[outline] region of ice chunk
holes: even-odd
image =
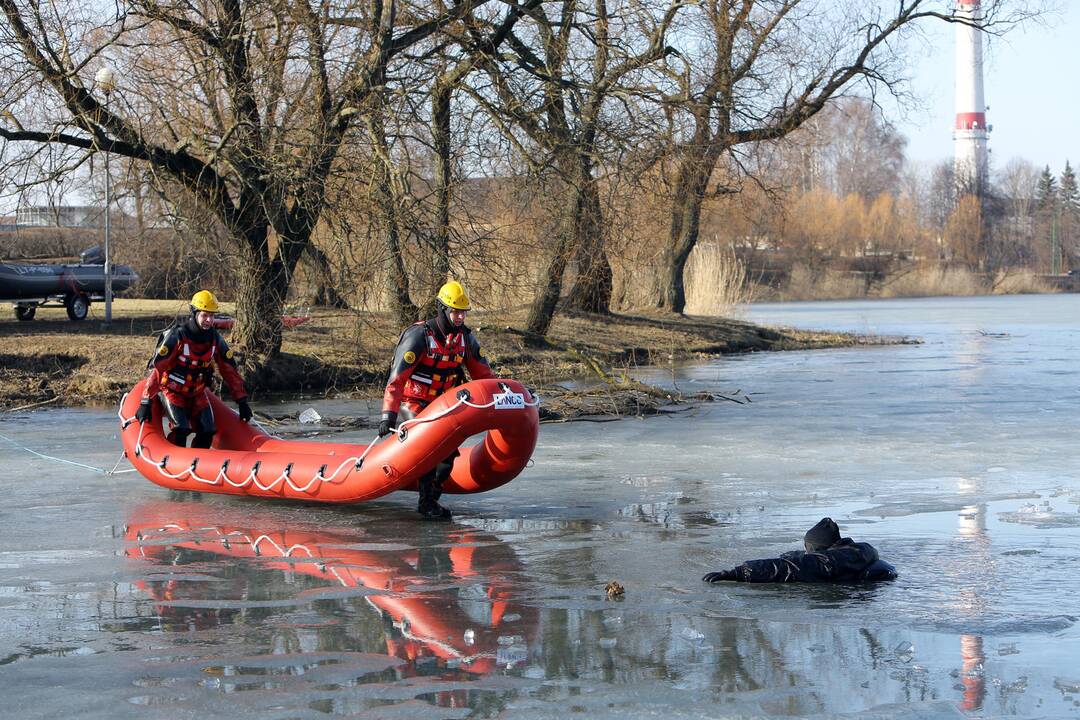
[[[1058,677],[1054,681],[1054,687],[1066,694],[1076,694],[1080,693],[1080,679],[1072,678],[1067,679]]]
[[[321,415],[313,408],[309,407],[299,414],[298,419],[301,424],[317,424],[322,420]]]
[[[689,626],[683,628],[679,634],[682,638],[691,642],[701,642],[705,636],[700,632]]]
[[[475,641],[475,631],[471,628],[465,630],[463,638],[466,645],[474,645]]]
[[[598,643],[600,647],[605,648],[614,648],[617,644],[617,638],[600,638]]]

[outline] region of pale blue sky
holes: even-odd
[[[984,83],[988,124],[993,126],[990,139],[992,168],[1001,169],[1012,157],[1024,157],[1040,167],[1048,164],[1056,175],[1068,158],[1074,167],[1080,165],[1080,5],[1074,0],[1065,0],[1059,13],[1045,18],[1042,24],[1032,23],[1009,32],[1005,36],[988,38],[984,44]],[[952,129],[954,118],[954,27],[945,23],[937,23],[927,29],[932,45],[918,63],[912,64],[912,89],[923,107],[907,111],[907,118],[892,118],[909,142],[907,152],[910,160],[929,163],[952,158]]]

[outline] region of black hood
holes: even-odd
[[[215,328],[207,330],[203,330],[196,321],[196,312],[194,309],[191,315],[185,320],[184,325],[185,334],[193,341],[201,343],[209,341]]]
[[[826,517],[821,520],[804,535],[804,542],[807,552],[818,552],[827,549],[837,543],[841,538],[838,525],[830,518]]]
[[[459,327],[455,327],[449,317],[448,310],[445,306],[439,306],[436,316],[426,322],[427,325],[441,342],[445,342],[448,336],[452,334],[459,333],[466,334],[470,332],[469,328],[464,324]]]

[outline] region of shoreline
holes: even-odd
[[[917,343],[918,339],[767,327],[729,318],[684,316],[655,313],[598,315],[568,314],[557,316],[546,339],[530,339],[514,327],[523,320],[523,309],[516,313],[474,312],[469,321],[497,373],[534,386],[545,400],[543,421],[563,421],[595,415],[616,416],[658,414],[664,406],[710,399],[671,393],[634,381],[629,375],[640,366],[660,367],[748,352],[800,350]],[[71,407],[114,404],[143,374],[157,334],[186,302],[129,299],[114,300],[112,327],[102,328],[99,305],[92,306],[92,316],[82,323],[69,322],[63,309],[42,309],[34,321],[0,320],[0,412],[27,411],[40,407]],[[246,377],[256,404],[260,395],[369,399],[382,396],[384,371],[400,329],[388,315],[315,308],[310,321],[284,333],[281,357],[258,378]],[[570,390],[559,383],[584,380],[586,386]]]

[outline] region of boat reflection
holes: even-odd
[[[253,511],[246,506],[159,502],[136,508],[125,530],[127,557],[148,561],[135,585],[152,597],[164,632],[208,631],[234,624],[287,629],[292,637],[283,644],[301,651],[384,653],[399,659],[397,676],[435,675],[447,672],[482,674],[523,664],[537,634],[537,609],[515,603],[505,577],[521,572],[514,550],[494,536],[468,527],[442,526],[432,532],[402,531],[403,525],[325,528],[316,525],[317,520],[297,522],[296,512],[275,508]],[[328,515],[311,509],[311,516],[325,520]],[[282,645],[280,637],[269,644]]]

